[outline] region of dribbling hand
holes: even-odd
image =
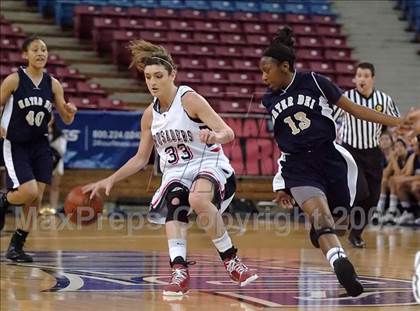
[[[108,197],[113,186],[113,182],[110,178],[106,178],[97,182],[88,184],[82,187],[82,191],[83,193],[87,193],[91,192],[90,193],[89,199],[93,199],[98,192],[102,189],[105,189],[105,195]]]

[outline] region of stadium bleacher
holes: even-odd
[[[80,109],[125,109],[125,105],[118,103],[114,104],[106,99],[106,92],[97,84],[88,82],[87,77],[81,74],[75,69],[69,68],[59,56],[53,53],[49,53],[47,67],[47,71],[59,80],[62,84],[66,95],[71,98]],[[0,81],[13,72],[17,71],[18,67],[28,63],[22,58],[21,47],[24,39],[27,35],[17,26],[13,26],[2,16],[0,16],[1,23],[0,24]]]
[[[419,43],[420,41],[420,0],[397,0],[396,9],[400,9],[402,12],[402,18],[407,20],[409,25],[408,26],[408,30],[412,30],[416,33],[413,41]],[[419,52],[420,55],[420,49]]]

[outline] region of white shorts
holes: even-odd
[[[150,204],[148,219],[151,223],[165,224],[167,211],[166,200],[167,191],[171,184],[176,183],[180,183],[181,184],[190,191],[194,181],[201,177],[209,180],[215,184],[215,194],[220,200],[219,206],[217,206],[221,213],[225,211],[233,199],[235,192],[234,170],[228,162],[218,162],[202,160],[201,162],[190,164],[183,168],[173,168],[165,171],[162,177],[162,181],[160,186],[155,193]]]

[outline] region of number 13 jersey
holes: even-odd
[[[164,172],[172,168],[183,169],[192,165],[199,165],[205,161],[207,166],[210,160],[216,166],[222,164],[222,166],[229,165],[229,161],[223,152],[221,144],[205,144],[200,141],[199,134],[200,130],[208,128],[201,120],[191,118],[185,110],[182,104],[182,99],[183,95],[194,90],[187,86],[179,86],[176,94],[170,107],[167,112],[160,112],[159,101],[156,97],[153,100],[153,117],[151,131],[156,149],[160,158],[160,169]]]
[[[17,89],[11,95],[4,109],[1,121],[1,125],[6,131],[6,137],[9,141],[16,142],[32,142],[48,135],[48,124],[51,118],[52,105],[54,96],[52,89],[52,81],[51,77],[48,73],[44,72],[41,80],[37,86],[29,76],[24,68],[20,67],[18,70],[19,82]]]

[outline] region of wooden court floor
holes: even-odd
[[[251,220],[247,223],[232,223],[229,231],[244,260],[250,267],[258,269],[260,277],[257,281],[244,288],[239,288],[229,280],[222,264],[208,238],[194,224],[191,228],[188,242],[189,260],[197,261],[190,269],[192,291],[181,300],[165,300],[162,296],[162,287],[168,279],[170,271],[167,254],[167,243],[162,228],[139,222],[135,224],[122,220],[111,223],[105,218],[90,226],[79,228],[66,224],[54,216],[45,216],[39,219],[37,226],[29,237],[26,248],[34,257],[35,261],[30,264],[13,264],[5,260],[4,256],[14,225],[14,219],[8,218],[6,229],[0,237],[1,247],[1,311],[36,310],[58,310],[62,311],[87,310],[103,311],[112,310],[157,310],[179,311],[196,310],[240,310],[244,311],[265,310],[420,310],[413,297],[411,280],[415,253],[420,250],[420,231],[407,228],[370,228],[366,233],[367,249],[354,249],[342,238],[343,244],[349,256],[355,265],[366,290],[362,297],[348,298],[340,287],[320,251],[311,246],[302,224],[288,224],[265,220]]]

